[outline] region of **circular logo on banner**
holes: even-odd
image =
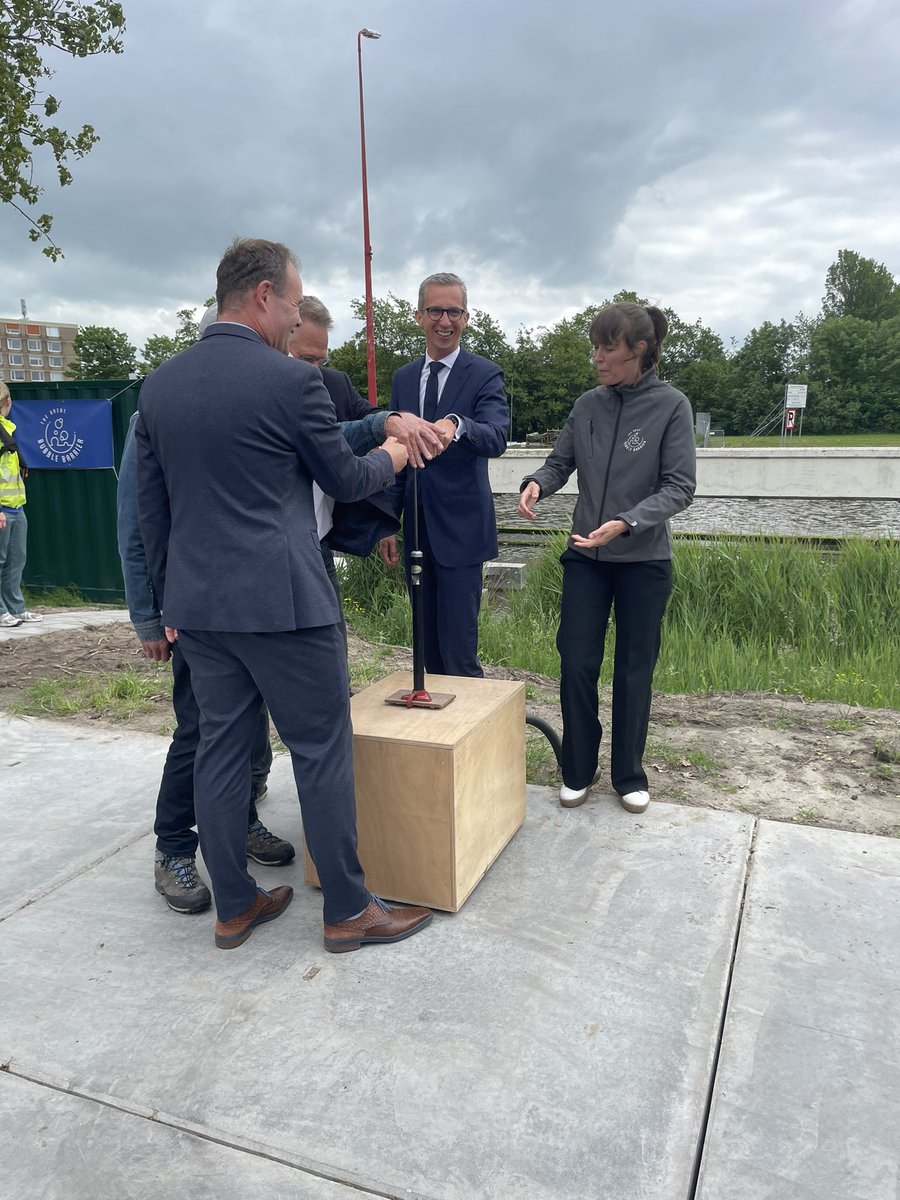
[[[41,435],[37,441],[38,448],[45,457],[55,464],[70,463],[77,459],[84,446],[84,441],[71,426],[67,425],[67,413],[64,407],[53,407],[46,412],[41,422]]]

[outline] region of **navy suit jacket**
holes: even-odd
[[[498,549],[495,509],[489,480],[488,459],[504,454],[510,422],[501,369],[491,361],[461,349],[442,391],[435,419],[454,413],[465,420],[465,433],[418,473],[418,490],[432,551],[438,562],[449,567],[471,565],[497,557]],[[400,368],[393,377],[391,409],[419,414],[420,382],[424,356]],[[404,513],[412,510],[412,469],[407,469],[404,486]]]
[[[321,367],[323,381],[334,404],[338,421],[351,421],[361,419],[374,411],[373,406],[356,391],[348,374],[326,367]]]
[[[333,405],[316,368],[271,349],[253,329],[237,324],[213,323],[196,344],[154,370],[142,385],[136,434],[138,454],[138,504],[142,538],[165,625],[188,629],[242,632],[275,632],[338,623],[341,615],[323,560],[316,528],[311,482],[340,501],[353,501],[393,485],[391,457],[381,450],[357,459],[342,436]]]
[[[400,527],[400,510],[402,499],[392,487],[352,504],[336,502],[332,513],[333,525],[327,537],[328,544],[333,550],[366,558],[382,538],[396,534]],[[348,374],[324,366],[321,370],[324,383],[334,404],[338,421],[357,421],[377,411],[356,391]]]

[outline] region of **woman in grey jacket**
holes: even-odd
[[[612,704],[611,781],[625,809],[643,813],[649,802],[648,782],[642,763],[649,721],[652,679],[660,647],[660,628],[672,581],[669,518],[691,504],[695,488],[695,445],[691,407],[685,396],[658,378],[657,367],[668,324],[660,309],[619,302],[601,310],[591,324],[590,335],[600,386],[579,397],[546,463],[522,482],[519,512],[534,520],[533,504],[555,492],[577,471],[578,494],[569,546],[560,558],[565,570],[557,644],[561,659],[561,705],[563,722],[561,803],[565,808],[581,805],[599,776],[598,759],[602,730],[598,717],[598,682],[610,610],[615,609],[616,635]]]

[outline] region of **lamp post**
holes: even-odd
[[[363,224],[364,242],[365,294],[367,371],[368,398],[372,406],[377,406],[377,388],[374,341],[373,307],[371,269],[372,251],[369,228],[367,177],[364,105],[361,41],[363,37],[370,39],[379,39],[381,34],[363,27],[357,34],[360,119]]]

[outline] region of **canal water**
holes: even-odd
[[[874,538],[900,538],[900,500],[813,500],[701,498],[671,521],[672,531],[699,534],[727,533],[760,534],[821,538],[859,537]],[[554,495],[536,504],[537,519],[533,523],[520,516],[517,510],[518,496],[498,494],[494,497],[500,531],[501,559],[526,554],[530,545],[537,554],[541,539],[532,532],[536,529],[570,529],[576,495]]]

